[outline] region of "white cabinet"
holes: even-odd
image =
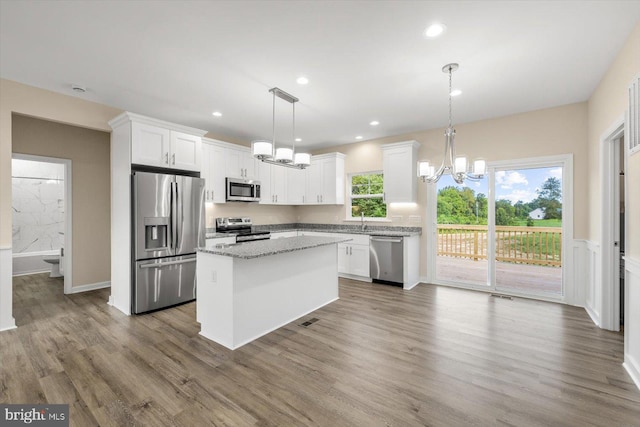
[[[385,202],[390,203],[398,202],[413,203],[417,202],[417,188],[418,184],[417,173],[417,151],[420,144],[415,141],[407,141],[398,143],[382,145],[383,159],[384,189]]]
[[[250,180],[255,179],[257,175],[256,164],[256,159],[251,154],[250,150],[245,147],[237,146],[239,147],[227,147],[225,152],[226,160],[226,176],[230,177]]]
[[[287,178],[286,173],[288,168],[279,166],[271,166],[271,196],[273,204],[287,204]]]
[[[205,202],[222,203],[226,203],[225,186],[225,179],[226,175],[225,164],[225,147],[219,141],[203,138],[202,151],[201,177],[205,179]]]
[[[370,274],[369,267],[370,263],[369,252],[369,235],[340,235],[353,240],[338,245],[338,271],[339,275],[347,277],[357,276],[361,278],[368,278]]]
[[[143,122],[131,121],[131,163],[135,164],[193,171],[200,171],[201,136],[174,130],[163,126],[159,126]]]
[[[307,173],[307,169],[302,170],[298,169],[286,168],[287,196],[287,205],[301,205],[305,203],[306,195]]]
[[[344,172],[344,154],[338,153],[330,153],[312,157],[311,165],[308,169],[305,204],[330,204],[339,205],[344,204],[345,191]]]

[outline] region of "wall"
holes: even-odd
[[[64,165],[60,164],[18,159],[12,159],[12,206],[13,210],[12,225],[12,253],[24,253],[56,250],[58,253],[64,244],[64,214],[65,210],[64,197]]]
[[[72,229],[73,261],[72,287],[110,281],[110,133],[93,130],[37,119],[15,114],[12,121],[13,152],[18,153],[70,159],[72,163],[72,176],[73,220]]]
[[[40,89],[0,78],[0,241],[0,330],[9,329],[16,326],[12,315],[11,236],[11,174],[12,144],[12,114],[16,113],[31,116],[62,123],[67,123],[86,128],[110,131],[107,121],[123,112],[118,109],[84,100],[77,97],[63,95],[53,92]]]
[[[601,181],[602,177],[601,162],[602,145],[601,140],[614,123],[625,114],[627,107],[627,86],[640,71],[640,23],[638,23],[588,101],[588,144],[589,162],[588,167],[590,171],[588,184],[590,218],[589,219],[588,238],[592,245],[597,246],[602,241],[602,214],[601,210],[602,194]],[[626,174],[628,189],[625,209],[628,220],[626,234],[625,327],[625,367],[636,383],[640,387],[640,302],[640,224],[637,220],[640,216],[640,154],[636,154],[628,158]],[[596,279],[595,295],[607,294],[614,284],[610,284],[611,278],[605,272]],[[610,312],[607,301],[603,302],[596,299],[591,311]],[[594,270],[600,272],[603,266],[599,258]]]
[[[587,192],[587,106],[584,102],[456,126],[456,153],[465,154],[470,158],[483,157],[489,162],[495,161],[574,153],[574,238],[586,238],[588,229]],[[421,144],[417,159],[426,159],[440,163],[444,146],[444,129],[432,130],[341,146],[319,151],[315,154],[336,151],[346,154],[345,174],[383,169],[381,144],[415,139]],[[426,184],[419,183],[418,202],[415,206],[390,206],[389,213],[393,225],[422,226],[426,230]],[[340,223],[345,220],[348,207],[344,206],[310,207],[298,207],[298,215],[301,222],[328,223]],[[421,257],[420,275],[426,277],[427,263],[424,253]],[[426,232],[421,237],[421,248],[426,248]]]

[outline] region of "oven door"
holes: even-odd
[[[226,178],[226,201],[237,201],[256,202],[260,201],[260,183],[252,180],[242,180],[231,178]]]

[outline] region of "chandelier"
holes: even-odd
[[[456,157],[454,143],[456,130],[452,127],[452,73],[460,67],[457,63],[451,63],[443,66],[442,71],[449,74],[449,123],[445,133],[445,148],[444,157],[441,164],[437,170],[427,161],[420,161],[418,164],[418,176],[425,182],[437,182],[443,174],[447,173],[451,175],[457,184],[462,184],[465,179],[474,180],[478,180],[483,178],[486,172],[486,162],[482,159],[475,159],[471,169],[466,157],[462,156]]]
[[[295,131],[295,104],[299,99],[288,93],[276,87],[269,89],[273,96],[272,123],[272,140],[258,140],[252,141],[252,155],[263,162],[293,168],[304,169],[310,165],[311,156],[307,153],[295,153],[295,142],[296,138]],[[275,120],[276,104],[276,96],[292,104],[293,118],[292,123],[292,148],[284,147],[276,148]]]

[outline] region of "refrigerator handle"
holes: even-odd
[[[177,229],[177,212],[178,200],[177,187],[177,183],[173,182],[171,184],[171,195],[172,203],[171,208],[172,240],[172,248],[176,249],[177,247],[178,236],[177,235],[178,230]]]

